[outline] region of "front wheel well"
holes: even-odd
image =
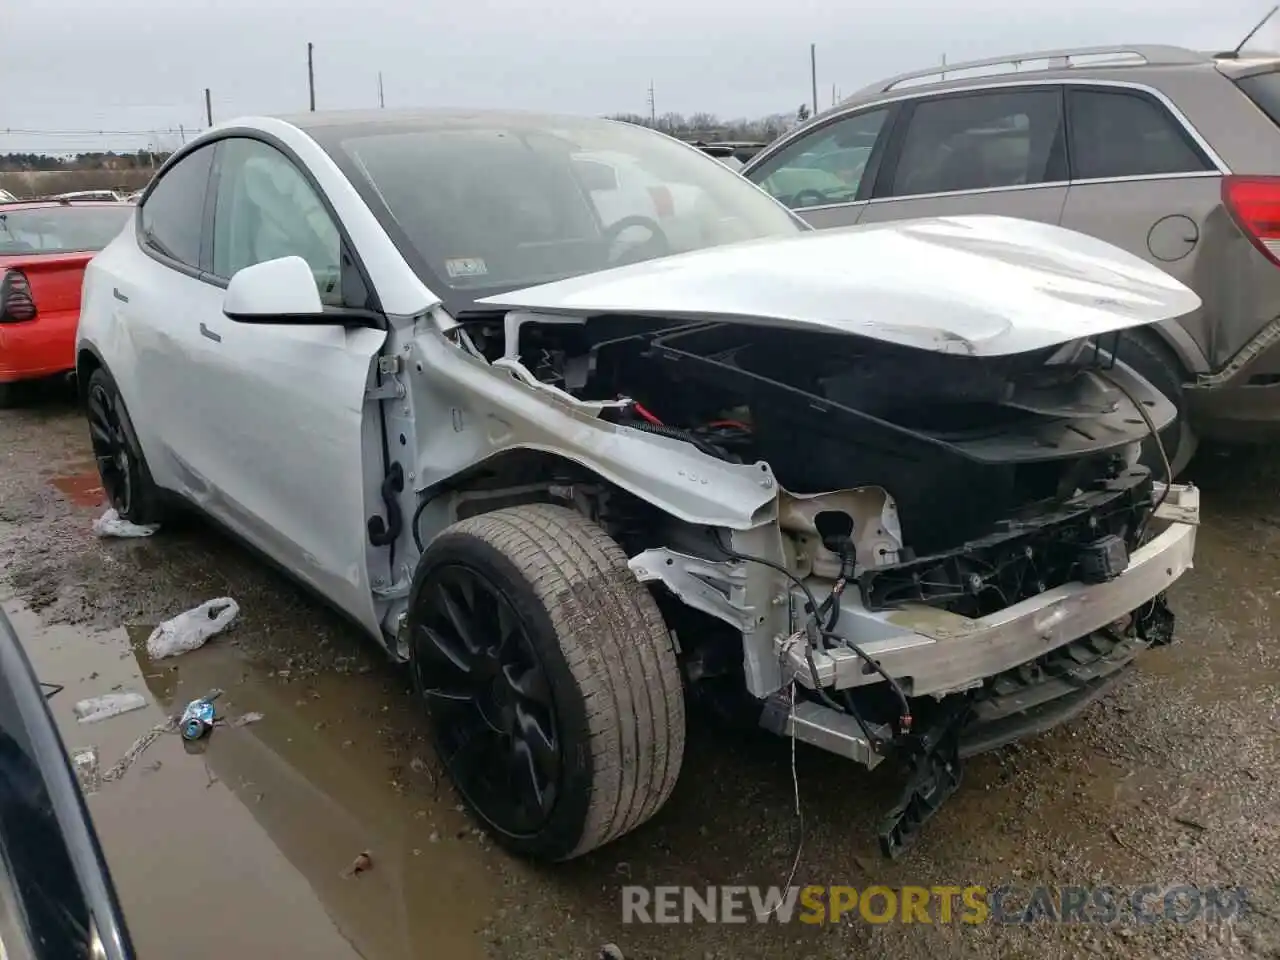
[[[78,401],[82,408],[86,405],[88,394],[88,383],[90,378],[95,371],[105,366],[95,352],[87,348],[82,348],[77,352],[76,363],[76,388]]]
[[[538,503],[555,503],[571,507],[603,528],[631,554],[649,546],[636,538],[643,529],[655,532],[672,520],[662,510],[623,489],[585,465],[555,453],[522,448],[502,451],[425,493],[428,499],[451,494],[455,499],[455,509],[451,522],[509,507]]]

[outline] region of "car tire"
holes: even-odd
[[[102,485],[110,505],[122,519],[140,525],[161,523],[165,514],[162,493],[153,480],[126,408],[115,381],[105,369],[99,368],[90,375],[85,394],[85,407],[90,429],[90,438]]]
[[[598,526],[570,509],[538,504],[508,508],[462,520],[436,536],[421,558],[413,580],[408,618],[410,668],[416,691],[430,714],[438,756],[469,809],[499,843],[519,856],[546,861],[569,860],[607,843],[648,821],[667,801],[681,769],[685,739],[685,705],[674,645],[654,598],[629,569],[624,551]]]
[[[1185,396],[1182,386],[1185,379],[1181,365],[1166,345],[1148,334],[1133,332],[1122,333],[1116,357],[1135,370],[1175,404],[1178,416],[1160,435],[1175,479],[1190,461],[1198,445],[1198,440],[1188,420]],[[1156,444],[1151,437],[1143,443],[1142,462],[1149,468],[1156,479],[1165,480],[1165,469]]]
[[[20,393],[19,384],[15,383],[0,383],[0,409],[9,409],[17,406],[20,400]]]

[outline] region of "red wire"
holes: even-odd
[[[662,426],[664,425],[660,419],[641,404],[637,402],[633,402],[633,408],[638,415],[651,424]]]
[[[743,430],[745,432],[751,432],[751,428],[746,424],[740,421],[734,420],[716,420],[708,423],[707,427],[732,427]]]

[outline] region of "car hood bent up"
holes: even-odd
[[[717,320],[858,335],[908,347],[975,356],[1010,355],[1182,316],[1200,308],[1200,298],[1177,280],[1138,257],[1098,239],[1060,227],[998,216],[960,216],[881,223],[708,248],[530,287],[480,300],[487,305],[563,315],[629,314],[703,321]]]

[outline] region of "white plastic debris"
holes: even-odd
[[[263,719],[264,715],[259,712],[249,712],[231,721],[231,727],[243,727],[257,722]]]
[[[228,596],[212,600],[162,623],[152,632],[147,642],[147,651],[150,658],[154,660],[178,655],[200,648],[210,639],[230,627],[238,616],[239,610],[238,604]]]
[[[143,696],[134,692],[121,692],[88,698],[78,701],[72,709],[79,723],[94,723],[144,707],[147,703]]]
[[[93,532],[99,537],[134,538],[149,537],[159,530],[159,524],[141,525],[122,519],[113,507],[93,522]]]

